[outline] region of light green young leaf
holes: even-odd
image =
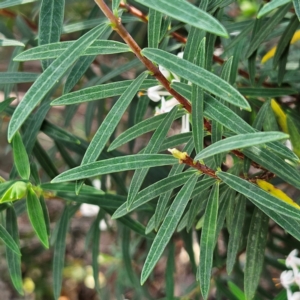
[[[216,229],[218,212],[219,198],[219,183],[216,183],[213,187],[210,194],[205,212],[203,225],[200,243],[200,264],[198,268],[201,293],[204,299],[207,299],[209,291],[210,285],[211,273],[213,261],[213,256],[215,244],[216,234]]]
[[[249,232],[248,236],[246,254],[246,260],[244,274],[244,287],[246,299],[252,299],[255,295],[256,290],[259,283],[260,275],[263,267],[265,248],[267,242],[268,228],[268,223],[269,219],[262,211],[255,207],[252,218]]]
[[[209,14],[186,1],[182,0],[174,0],[170,1],[166,0],[137,0],[135,1],[144,5],[176,19],[192,26],[221,36],[228,37],[228,34],[225,28],[214,18]]]
[[[214,155],[219,153],[223,153],[231,150],[244,148],[256,145],[264,144],[268,142],[273,141],[284,139],[288,139],[290,135],[280,132],[271,132],[260,132],[243,134],[232,136],[214,143],[209,146],[196,155],[195,159],[200,160]]]
[[[19,83],[32,82],[36,80],[40,74],[39,73],[23,72],[0,72],[0,84],[12,84]]]
[[[135,79],[130,86],[126,89],[118,100],[111,109],[102,123],[95,134],[82,160],[81,165],[85,165],[97,160],[98,157],[104,148],[111,135],[117,126],[125,111],[135,95],[138,91],[142,83],[148,74],[145,72]]]
[[[28,190],[26,202],[29,219],[35,232],[42,243],[46,248],[49,248],[49,245],[47,229],[45,222],[43,210],[40,201],[32,187],[31,186]]]
[[[53,267],[53,272],[52,276],[53,278],[53,282],[54,298],[57,299],[59,298],[61,292],[62,280],[62,275],[65,259],[66,237],[69,225],[69,218],[70,220],[69,214],[70,208],[66,206],[64,209],[62,216],[59,222],[59,226],[57,229],[57,234],[54,246]]]
[[[142,154],[140,155],[131,155],[113,158],[95,162],[80,166],[64,172],[57,176],[51,181],[54,183],[77,180],[100,175],[112,173],[143,168],[147,168],[159,166],[175,164],[178,163],[178,159],[177,159],[170,155],[158,154]]]
[[[257,18],[261,18],[263,16],[267,14],[273,10],[292,1],[293,0],[273,0],[268,3],[265,4],[259,12],[257,16]]]
[[[0,9],[6,8],[18,5],[29,3],[37,1],[38,0],[5,0],[0,3]]]
[[[231,174],[220,171],[217,171],[216,174],[223,182],[233,189],[242,194],[251,200],[254,204],[258,203],[279,214],[293,218],[300,221],[300,210],[294,206],[291,205],[278,198],[263,190],[256,185],[249,182],[241,178]]]
[[[27,190],[28,188],[27,183],[26,183],[22,181],[18,181],[9,186],[9,187],[2,195],[1,200],[0,198],[0,203],[9,202],[10,202],[21,199],[26,196]]]
[[[62,30],[64,14],[65,4],[65,0],[42,0],[39,17],[39,23],[38,34],[39,32],[38,41],[39,45],[51,44],[52,43],[59,42]],[[51,64],[51,60],[41,62],[44,70]]]
[[[8,248],[18,255],[22,255],[21,254],[19,247],[12,237],[4,227],[0,224],[0,238]]]
[[[15,61],[22,61],[39,60],[52,59],[56,58],[62,54],[67,48],[75,43],[72,41],[62,42],[52,43],[47,45],[43,45],[29,49],[21,53],[13,59]],[[119,42],[115,41],[103,40],[96,40],[83,52],[79,56],[92,56],[97,55],[112,54],[128,52],[131,50],[126,44]]]
[[[179,222],[184,212],[185,208],[194,189],[196,182],[198,178],[198,175],[192,175],[192,176],[181,189],[175,198],[160,228],[156,236],[148,254],[142,271],[141,278],[141,284],[144,284],[164,250],[167,245]]]
[[[152,136],[144,150],[144,154],[153,154],[159,152],[161,146],[172,124],[178,108],[176,105],[165,117]],[[129,210],[134,200],[134,198],[138,192],[148,172],[147,167],[136,171],[133,176],[130,185],[128,192],[127,203],[127,209]]]
[[[21,178],[25,180],[29,180],[30,174],[30,168],[29,159],[25,148],[23,143],[22,138],[19,132],[17,132],[14,136],[12,141],[13,153],[14,162],[17,170]]]
[[[9,248],[7,246],[6,251],[6,256],[10,277],[15,288],[18,292],[18,293],[22,295],[24,294],[23,289],[23,283],[21,269],[21,256],[13,251]],[[19,232],[17,222],[17,217],[14,209],[13,206],[9,206],[6,211],[6,229],[7,231],[11,236],[18,247],[19,249]]]
[[[84,35],[75,42],[62,53],[38,78],[27,92],[22,100],[15,110],[8,127],[8,140],[11,141],[15,133],[19,129],[36,106],[44,97],[64,74],[68,69],[78,58],[85,49],[89,47],[92,43],[106,27],[106,24],[101,24]]]
[[[25,45],[23,43],[16,40],[6,39],[0,39],[0,47],[3,46],[18,46],[25,47]],[[0,4],[1,6],[1,2]]]
[[[293,0],[293,4],[294,6],[295,12],[300,22],[300,1],[298,0]]]
[[[184,78],[197,85],[201,87],[205,90],[236,106],[243,108],[250,111],[251,107],[242,95],[234,88],[228,83],[219,77],[212,73],[206,70],[176,56],[159,49],[146,48],[142,50],[142,54],[146,56],[147,58],[164,67],[168,70],[175,73],[182,78]]]

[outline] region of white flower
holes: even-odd
[[[298,274],[300,265],[300,258],[297,257],[298,253],[298,249],[297,251],[296,249],[291,252],[290,253],[286,259],[286,266],[292,268],[295,276]]]
[[[163,90],[163,86],[157,85],[159,86],[154,86],[149,88],[147,91],[147,95],[152,101],[157,102],[161,100],[162,96],[170,96],[170,93],[166,91],[160,91]]]
[[[290,285],[292,285],[294,282],[294,275],[293,271],[289,270],[287,271],[283,271],[280,276],[280,282],[282,286],[286,289],[289,289]]]
[[[290,299],[293,300],[300,300],[300,292],[297,292],[293,293]]]

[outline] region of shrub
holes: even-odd
[[[213,297],[217,299],[291,299],[294,288],[279,293],[270,279],[285,268],[281,261],[293,248],[299,248],[300,233],[299,228],[300,212],[297,202],[300,186],[299,159],[300,155],[299,88],[299,1],[272,1],[259,7],[256,1],[159,0],[111,1],[97,0],[84,3],[59,0],[5,0],[0,3],[2,19],[0,24],[3,35],[0,45],[14,50],[3,52],[8,62],[7,71],[0,73],[3,100],[0,104],[3,121],[2,131],[7,130],[7,139],[11,146],[13,164],[3,167],[0,188],[1,215],[0,236],[6,247],[7,271],[16,290],[23,294],[29,274],[22,274],[21,265],[26,249],[20,247],[18,217],[27,215],[37,238],[44,247],[53,249],[52,285],[54,298],[58,299],[61,294],[67,235],[72,218],[83,202],[101,207],[86,236],[86,245],[91,245],[93,275],[96,289],[101,297],[103,291],[99,282],[99,265],[100,221],[105,220],[119,233],[123,260],[122,265],[128,277],[117,283],[119,297],[132,289],[128,295],[134,299],[147,299],[163,297],[167,299],[195,299]],[[185,290],[180,288],[174,278],[180,250],[187,252],[193,283]],[[153,272],[163,254],[166,258],[164,287],[160,294],[152,292]],[[48,217],[49,204],[59,198],[65,205],[57,220]],[[40,72],[31,72],[36,66],[38,60]],[[25,95],[17,94],[25,88]]]

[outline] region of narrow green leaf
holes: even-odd
[[[113,132],[117,126],[125,111],[135,95],[138,91],[142,83],[148,74],[145,72],[135,79],[131,85],[127,88],[109,112],[104,120],[98,129],[91,142],[82,160],[81,165],[84,165],[96,161],[98,157],[104,148],[110,137]]]
[[[243,95],[251,97],[276,97],[288,95],[292,95],[297,93],[298,92],[294,89],[288,88],[266,88],[258,87],[250,88],[244,87],[242,88],[238,88],[238,91]]]
[[[262,211],[255,207],[252,218],[249,232],[248,236],[246,254],[246,260],[244,274],[244,287],[245,291],[246,299],[253,299],[259,282],[261,272],[263,267],[265,248],[267,242],[268,228],[268,223],[269,219]]]
[[[124,171],[137,169],[154,167],[158,166],[169,165],[178,163],[178,159],[175,159],[172,155],[154,154],[145,154],[141,155],[131,155],[113,158],[100,161],[80,166],[64,172],[57,176],[51,181],[54,183],[69,181],[83,179],[90,177]]]
[[[32,82],[36,80],[40,74],[39,73],[23,72],[0,72],[0,81],[1,85],[4,84],[12,84],[19,83]]]
[[[144,152],[146,154],[153,154],[158,152],[172,124],[178,108],[176,105],[165,117],[152,136],[147,145]],[[136,171],[133,176],[130,185],[128,192],[127,203],[128,211],[133,203],[134,199],[138,192],[148,172],[147,167]]]
[[[257,132],[255,133],[251,133],[238,135],[226,138],[213,144],[206,148],[196,155],[195,159],[199,159],[198,160],[213,156],[213,155],[236,149],[239,149],[262,144],[272,141],[284,139],[288,139],[290,136],[281,132]]]
[[[291,205],[263,190],[256,185],[249,182],[241,178],[231,174],[220,171],[216,172],[216,174],[222,181],[230,187],[250,199],[254,204],[258,203],[278,213],[295,219],[300,221],[300,210],[297,208]]]
[[[237,299],[242,300],[246,300],[245,295],[241,289],[232,282],[230,281],[228,281],[228,286],[230,290],[233,294],[234,295],[235,295]]]
[[[207,205],[205,212],[204,221],[201,237],[200,244],[200,254],[199,277],[201,293],[204,299],[207,299],[209,291],[210,286],[210,282],[213,260],[213,256],[215,244],[216,228],[218,212],[219,198],[219,183],[216,183],[213,187],[208,200]]]
[[[155,130],[161,123],[164,118],[165,118],[166,114],[165,113],[147,119],[137,124],[126,130],[117,137],[110,145],[107,151],[111,151],[138,137],[148,132]],[[174,119],[174,120],[179,118],[183,116],[186,112],[182,110],[180,110],[176,115]]]
[[[8,98],[1,102],[0,105],[0,113],[4,111],[11,103],[11,102],[17,98],[13,97],[12,98]]]
[[[44,219],[47,233],[48,238],[50,235],[50,222],[48,210],[46,203],[46,202],[43,195],[42,194],[39,198],[40,203],[42,208],[43,214]]]
[[[300,142],[299,144],[300,136],[300,123],[299,121],[294,119],[291,115],[287,114],[287,126],[291,141],[293,148],[293,150],[298,156],[300,159]]]
[[[291,18],[291,19],[287,27],[286,27],[284,32],[283,32],[281,37],[276,48],[276,51],[273,60],[273,66],[275,69],[280,59],[285,56],[284,55],[287,48],[288,50],[291,41],[295,33],[299,26],[299,20],[297,16],[296,15]]]
[[[38,39],[39,45],[51,44],[52,43],[59,42],[62,30],[64,14],[65,4],[65,0],[42,0],[39,17],[39,27],[38,29],[39,35]],[[51,60],[47,60],[49,61],[41,62],[44,70],[51,64]]]
[[[174,200],[156,236],[148,254],[144,265],[141,276],[141,284],[144,284],[164,250],[167,245],[179,222],[191,195],[196,183],[198,176],[196,175],[192,175],[191,179],[187,181],[185,185],[181,189]]]
[[[6,8],[18,5],[29,3],[37,1],[38,0],[5,0],[0,3],[0,9]]]
[[[28,156],[22,140],[22,138],[19,132],[18,132],[14,135],[12,143],[13,149],[13,154],[14,162],[18,172],[22,179],[28,180],[30,176],[30,166]]]
[[[155,198],[163,193],[176,188],[182,185],[187,182],[187,179],[191,177],[191,175],[196,171],[192,170],[193,171],[187,171],[183,173],[176,174],[163,179],[149,186],[138,193],[135,197],[132,205],[128,211],[127,208],[126,203],[122,204],[115,212],[112,217],[112,219],[116,219],[121,217],[127,214],[151,200]]]
[[[0,224],[0,238],[8,248],[12,250],[12,251],[18,255],[22,255],[21,254],[19,247],[16,243],[15,241],[5,228]]]
[[[0,47],[3,46],[18,46],[25,47],[25,45],[23,43],[16,40],[6,39],[0,39]],[[0,4],[1,6],[1,2]]]
[[[214,18],[209,14],[186,1],[182,0],[174,0],[170,1],[166,0],[137,0],[135,1],[144,5],[176,19],[192,26],[221,36],[228,37],[228,34],[225,28]]]
[[[300,22],[300,1],[298,0],[293,0],[293,4],[294,6],[295,12]]]
[[[163,15],[159,11],[152,9],[149,10],[148,19],[148,46],[152,48],[158,48],[159,43],[160,41],[161,31],[162,19]]]
[[[6,251],[6,255],[7,261],[10,277],[15,288],[18,292],[18,293],[22,295],[24,294],[23,289],[22,275],[21,268],[21,256],[13,251],[9,248],[7,246]],[[17,217],[14,208],[11,206],[9,206],[6,211],[6,229],[7,231],[11,236],[18,247],[19,247],[19,234],[17,222]]]
[[[195,147],[196,153],[200,152],[203,148],[204,134],[204,122],[203,124],[204,116],[203,112],[204,110],[204,93],[202,88],[197,85],[193,83],[192,88],[191,100],[193,109],[192,110],[192,120],[193,136]],[[207,39],[203,38],[199,45],[196,64],[201,67],[205,68],[205,54],[206,40]]]
[[[68,69],[76,60],[80,55],[99,35],[106,27],[106,24],[101,24],[84,35],[75,42],[62,53],[38,78],[27,92],[22,100],[15,110],[13,115],[10,121],[8,129],[8,140],[10,141],[16,132],[24,122],[37,105],[51,89],[64,74]]]
[[[108,98],[121,95],[124,91],[126,89],[133,83],[133,80],[126,80],[122,81],[112,83],[103,84],[83,89],[70,93],[64,95],[58,98],[51,102],[51,106],[69,105],[81,103]],[[140,85],[140,90],[147,89],[152,86],[157,85],[157,80],[146,80]]]
[[[68,41],[62,42],[52,43],[48,45],[43,45],[29,49],[21,53],[13,59],[15,61],[22,61],[41,60],[52,59],[56,58],[62,54],[67,48],[74,44],[74,41]],[[115,41],[103,40],[96,40],[84,51],[79,56],[91,56],[108,54],[112,54],[128,52],[131,50],[126,44],[119,42]]]
[[[30,222],[35,232],[42,243],[46,248],[49,248],[48,234],[45,222],[43,210],[39,199],[36,194],[34,190],[30,187],[28,190],[26,202],[27,206],[27,210]]]
[[[273,10],[292,1],[293,0],[273,0],[263,6],[261,10],[259,12],[257,16],[257,18],[261,18],[263,16],[267,14]]]
[[[246,199],[240,194],[237,199],[237,204],[235,210],[234,209],[233,222],[231,228],[231,233],[230,231],[227,253],[226,268],[228,275],[232,272],[236,259],[238,252],[242,235],[242,232],[244,224],[246,209]]]
[[[180,77],[184,78],[201,87],[205,90],[236,106],[243,108],[250,111],[251,107],[242,95],[228,83],[219,77],[212,73],[185,60],[181,59],[174,55],[166,52],[162,50],[149,48],[142,49],[142,54],[146,56],[149,59],[164,67],[168,70],[175,73]]]
[[[169,191],[162,193],[159,197],[155,211],[154,217],[155,223],[155,227],[156,231],[157,231],[165,215],[165,211],[172,193],[172,190],[169,190]],[[168,177],[178,174],[182,172],[184,168],[183,164],[173,165],[168,175]],[[183,149],[183,153],[184,151],[190,155],[192,151],[194,148],[194,144],[193,139],[190,139]]]
[[[166,284],[166,293],[167,299],[174,299],[174,287],[175,283],[174,282],[175,262],[175,243],[170,243],[169,248],[168,256],[167,261],[165,276]]]
[[[66,206],[63,211],[62,216],[60,220],[56,238],[54,246],[53,265],[53,282],[54,298],[57,299],[59,298],[61,292],[62,280],[62,275],[65,259],[66,237],[69,225],[69,213],[70,209]]]
[[[121,0],[113,0],[112,3],[112,8],[115,15],[120,4]]]
[[[266,26],[262,26],[261,28],[256,35],[255,39],[253,41],[250,45],[246,54],[246,57],[250,57],[258,48],[265,40],[269,34],[273,31],[275,27],[284,17],[291,7],[291,4],[287,4],[277,11],[267,23]]]

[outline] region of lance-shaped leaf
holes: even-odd
[[[141,278],[141,284],[144,284],[164,250],[170,240],[172,235],[175,231],[191,195],[197,180],[198,176],[196,175],[192,175],[191,179],[187,181],[185,185],[181,189],[174,200],[159,230],[156,236],[148,254],[142,271]]]
[[[12,250],[12,251],[18,255],[22,255],[21,254],[19,247],[12,237],[4,227],[0,224],[0,238],[8,248]]]
[[[300,22],[300,0],[293,0],[293,4],[294,6],[295,12]]]
[[[237,199],[237,203],[236,207],[234,211],[232,223],[231,230],[229,237],[228,247],[227,254],[227,259],[226,268],[228,275],[232,272],[236,259],[236,257],[238,253],[240,242],[240,240],[242,236],[242,232],[244,224],[246,208],[246,200],[243,195],[240,194],[238,198]]]
[[[29,3],[37,1],[38,0],[5,0],[0,3],[0,9],[6,8],[18,5]]]
[[[207,205],[205,212],[204,221],[201,237],[200,244],[200,256],[199,275],[200,287],[203,298],[207,299],[209,293],[211,273],[213,261],[213,256],[215,244],[216,234],[217,219],[218,215],[219,195],[219,183],[216,183],[213,187],[208,200]]]
[[[59,221],[59,225],[57,229],[57,233],[55,241],[54,249],[53,264],[53,285],[54,295],[55,299],[58,299],[60,295],[62,283],[62,275],[65,259],[66,237],[69,225],[69,221],[70,217],[69,215],[70,209],[69,207],[65,207],[65,208],[62,215],[60,220]]]
[[[194,170],[181,173],[177,174],[163,179],[149,186],[138,193],[134,199],[133,203],[128,211],[127,208],[126,203],[122,204],[115,212],[112,217],[114,219],[120,218],[151,200],[165,192],[172,190],[186,183],[188,178],[190,178],[194,171]]]
[[[0,84],[12,84],[19,83],[32,82],[36,80],[40,74],[39,73],[23,72],[0,72]]]
[[[160,42],[161,30],[162,21],[163,15],[159,11],[152,9],[149,10],[148,21],[148,46],[152,48],[158,48],[159,42]]]
[[[277,8],[290,2],[292,1],[290,0],[278,0],[274,1],[274,0],[264,5],[260,10],[257,16],[257,18],[261,18],[263,16],[267,14],[273,10],[277,9]]]
[[[165,117],[166,114],[160,114],[147,119],[140,122],[140,123],[136,124],[123,132],[112,142],[107,151],[111,151],[138,137],[148,132],[155,130],[159,125]],[[181,110],[179,111],[178,111],[174,119],[177,119],[183,116],[186,112],[182,110]]]
[[[248,236],[246,254],[246,260],[244,274],[244,287],[245,291],[246,299],[253,299],[259,282],[261,272],[263,267],[265,248],[267,240],[268,230],[268,223],[269,219],[262,211],[255,207],[252,218],[249,232]]]
[[[288,95],[296,94],[298,92],[294,89],[288,88],[261,88],[257,87],[253,88],[249,88],[245,87],[246,88],[238,88],[238,91],[243,95],[251,97],[277,97],[281,96]]]
[[[25,45],[23,43],[16,40],[6,39],[0,39],[0,47],[3,46],[18,46],[25,47]]]
[[[25,148],[23,143],[21,135],[17,132],[14,137],[13,140],[13,154],[14,162],[18,172],[22,179],[28,180],[30,176],[30,166],[28,156]]]
[[[23,295],[23,286],[21,268],[21,256],[13,251],[9,248],[7,246],[6,251],[6,255],[9,273],[10,273],[10,277],[15,288],[18,292],[19,294]],[[19,246],[19,236],[16,213],[13,206],[9,206],[6,211],[6,229],[8,232],[12,237],[15,243]]]
[[[27,92],[22,100],[15,110],[8,127],[8,140],[11,141],[14,135],[37,105],[71,66],[81,54],[99,35],[106,27],[106,24],[101,24],[84,35],[76,41],[61,54],[38,78]]]
[[[201,87],[205,90],[238,107],[243,108],[250,111],[251,107],[243,96],[234,88],[228,83],[224,80],[212,73],[204,69],[174,55],[159,49],[147,48],[142,50],[142,54],[152,61],[164,67],[168,70],[176,74],[180,77],[185,79]]]
[[[231,174],[220,171],[216,172],[216,174],[222,181],[233,189],[242,194],[251,200],[254,204],[258,203],[263,206],[267,207],[267,208],[276,212],[276,213],[284,215],[295,219],[300,221],[300,210],[296,207],[289,204],[278,198],[263,190],[256,185],[249,182],[241,178]]]
[[[165,0],[137,0],[135,1],[160,12],[185,23],[197,28],[222,36],[227,37],[228,35],[226,29],[214,18],[209,14],[186,1],[182,0],[171,0],[173,1]]]
[[[125,80],[121,81],[112,83],[103,84],[83,89],[70,93],[64,95],[52,101],[51,105],[56,106],[65,105],[69,105],[87,102],[102,99],[108,98],[121,95],[124,91],[126,89],[133,83],[133,80]],[[143,82],[140,87],[140,91],[141,90],[147,89],[152,86],[157,85],[157,81],[148,79]]]
[[[90,177],[117,172],[125,171],[143,168],[147,168],[166,165],[170,165],[178,163],[178,159],[177,159],[170,155],[158,154],[143,154],[141,155],[131,155],[113,158],[95,162],[80,166],[64,172],[56,177],[52,181],[53,183],[69,181],[83,179]]]
[[[46,248],[49,248],[48,236],[46,224],[45,225],[44,213],[39,199],[36,194],[34,190],[30,187],[28,190],[26,202],[27,206],[27,210],[30,222],[31,222],[32,226],[38,237],[42,243]]]
[[[39,17],[39,37],[38,39],[39,45],[51,44],[52,43],[59,42],[61,33],[62,32],[64,13],[65,4],[65,0],[42,0]],[[47,68],[51,62],[51,60],[47,60],[49,61],[42,62],[43,69]]]
[[[199,159],[198,160],[210,157],[216,154],[226,152],[231,150],[244,148],[256,145],[263,144],[267,142],[289,138],[289,135],[279,132],[258,132],[254,133],[242,134],[226,138],[215,143],[206,148],[196,155],[195,159]]]
[[[75,43],[72,41],[62,42],[52,43],[48,45],[44,45],[32,48],[21,53],[14,58],[14,61],[22,61],[39,60],[52,59],[56,58],[62,54],[67,48]],[[92,56],[97,55],[112,54],[128,52],[131,50],[126,44],[114,41],[104,40],[97,40],[92,43],[84,52],[82,52],[80,56]]]
[[[179,106],[175,106],[165,117],[164,119],[158,127],[153,135],[149,141],[143,153],[149,154],[153,154],[159,152],[160,147],[162,144],[170,128],[176,114],[178,107]],[[129,210],[134,200],[134,198],[138,192],[148,172],[148,169],[144,168],[143,169],[137,170],[134,174],[132,178],[128,193],[127,202],[127,209]]]
[[[111,135],[119,123],[125,111],[135,95],[138,91],[142,83],[148,74],[146,72],[137,77],[133,82],[124,92],[118,100],[110,110],[106,117],[98,129],[91,142],[82,160],[81,165],[87,164],[97,160],[98,157],[104,148]]]

